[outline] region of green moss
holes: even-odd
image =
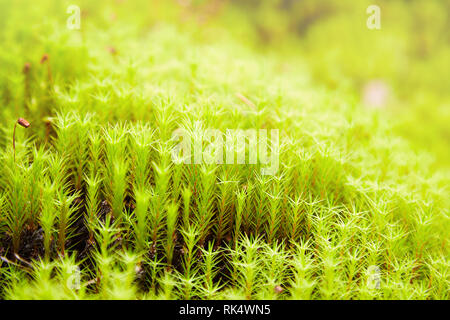
[[[0,39],[1,138],[0,165],[0,296],[6,299],[181,299],[448,299],[449,177],[442,155],[438,167],[432,155],[423,150],[422,142],[398,136],[403,127],[392,120],[392,113],[364,108],[359,101],[359,84],[372,77],[396,75],[397,59],[378,72],[366,71],[358,55],[314,56],[314,52],[327,55],[323,38],[334,23],[346,31],[349,25],[339,17],[306,27],[310,36],[299,45],[281,25],[273,31],[287,42],[276,51],[276,38],[263,45],[254,26],[271,11],[264,7],[255,20],[239,22],[250,42],[238,41],[234,17],[241,17],[243,11],[236,3],[210,12],[211,17],[200,23],[197,18],[203,7],[192,10],[167,1],[157,1],[158,14],[142,0],[133,4],[82,2],[82,30],[66,29],[66,6],[58,1],[41,1],[23,10],[24,0],[6,4],[1,0]],[[177,163],[171,160],[172,132],[180,127],[202,137],[207,129],[278,129],[280,134],[279,169],[274,176],[261,176],[260,165],[218,165]],[[30,129],[16,131],[16,160],[11,145],[13,126],[19,116],[31,121]],[[430,102],[441,101],[440,90],[424,79]],[[40,248],[31,254],[22,247],[27,240]],[[420,114],[415,107],[409,121],[416,125]],[[374,61],[376,66],[383,65],[385,48]],[[293,53],[300,48],[312,50],[295,58]],[[21,72],[26,61],[32,63],[28,75]],[[392,80],[396,88],[404,86],[396,76]],[[395,33],[382,41],[396,43]],[[48,54],[49,60],[40,64],[42,54]],[[443,148],[438,140],[435,151]],[[363,44],[371,49],[371,40]],[[37,240],[42,226],[42,240]]]

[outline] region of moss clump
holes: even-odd
[[[222,17],[213,18],[206,29],[193,22],[189,12],[170,2],[159,2],[161,12],[158,18],[140,2],[135,5],[83,2],[82,30],[68,30],[64,24],[64,5],[52,1],[41,1],[42,5],[31,10],[22,10],[19,3],[9,4],[1,23],[0,76],[1,103],[0,200],[0,297],[7,299],[225,299],[448,299],[449,174],[434,169],[433,158],[410,141],[396,135],[388,114],[362,108],[353,89],[346,85],[332,89],[318,85],[303,57],[296,59],[281,52],[261,52],[235,39],[217,25],[240,11],[236,6],[226,7]],[[261,175],[261,165],[187,164],[172,160],[173,132],[182,127],[194,137],[205,136],[208,129],[279,129],[279,168],[275,175]],[[25,117],[31,124],[30,128],[16,131],[15,154],[11,148],[12,126],[18,117]],[[38,62],[45,52],[47,59],[42,65]],[[21,72],[27,62],[27,73]]]

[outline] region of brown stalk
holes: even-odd
[[[46,63],[47,65],[47,69],[49,85],[51,85],[53,82],[51,68],[49,61],[49,56],[48,54],[44,54],[41,59],[40,62],[42,64]]]
[[[30,123],[26,120],[23,118],[19,118],[15,123],[13,133],[13,142],[14,160],[15,163],[15,154],[16,156],[15,147],[15,136],[16,128],[17,124],[25,128],[28,128],[30,125]]]
[[[45,142],[46,144],[49,140],[49,139],[51,132],[52,127],[51,118],[47,117],[44,121],[46,129],[45,132]]]
[[[28,62],[24,64],[24,67],[22,71],[24,75],[25,79],[24,80],[24,108],[27,112],[29,109],[29,103],[31,99],[31,95],[30,82],[31,82],[30,75],[31,64]]]

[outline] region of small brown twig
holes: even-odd
[[[21,125],[22,127],[27,128],[30,126],[30,123],[26,120],[22,118],[19,118],[15,123],[13,133],[13,143],[14,159],[14,163],[16,158],[15,156],[16,154],[15,143],[15,136],[16,128],[17,124]]]
[[[28,262],[24,260],[19,256],[16,253],[15,255],[15,259],[20,260],[18,261],[24,262],[27,266],[22,265],[10,260],[7,258],[3,256],[0,256],[0,260],[10,265],[13,265],[18,267],[30,273],[32,270],[32,265]]]
[[[238,98],[248,106],[254,110],[258,110],[257,109],[256,105],[252,102],[246,97],[242,94],[238,92],[239,93],[236,93],[237,98]]]

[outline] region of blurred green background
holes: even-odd
[[[414,149],[427,151],[435,158],[434,167],[442,169],[450,168],[450,71],[450,1],[430,0],[372,0],[368,1],[334,0],[177,0],[129,1],[124,0],[104,1],[54,1],[0,0],[0,58],[3,101],[15,101],[4,97],[14,91],[7,89],[16,85],[10,75],[23,67],[23,61],[36,60],[37,54],[50,50],[52,41],[61,43],[71,36],[64,27],[68,15],[65,9],[73,3],[81,8],[83,25],[95,24],[97,28],[108,30],[120,21],[120,25],[135,28],[137,33],[156,28],[161,24],[170,24],[194,37],[201,43],[231,41],[240,43],[255,51],[276,59],[280,62],[280,72],[296,72],[296,67],[301,66],[301,77],[307,77],[316,87],[347,92],[361,108],[377,109],[384,121],[390,121],[396,133],[408,139]],[[66,79],[75,79],[84,75],[83,66],[69,66],[74,54],[86,54],[81,50],[75,52],[71,50],[70,55],[63,52],[52,52],[66,58]],[[373,4],[381,8],[381,30],[369,30],[365,24],[369,16],[365,8]],[[46,19],[51,16],[61,17],[55,26],[53,20]],[[30,56],[17,59],[24,52]],[[17,83],[23,80],[18,75]],[[16,10],[20,6],[27,10]],[[54,31],[62,28],[60,33]]]
[[[450,1],[428,0],[405,1],[399,0],[380,1],[324,0],[278,0],[270,1],[248,0],[228,1],[178,1],[186,6],[186,12],[195,12],[191,18],[218,28],[225,28],[241,40],[255,46],[256,50],[265,50],[284,55],[287,69],[290,62],[297,60],[303,61],[309,69],[314,82],[332,89],[345,90],[353,94],[362,107],[376,108],[387,116],[386,121],[391,121],[398,134],[410,139],[412,148],[425,149],[436,157],[436,166],[449,168],[450,162],[450,18]],[[381,30],[369,30],[365,24],[370,15],[365,12],[369,5],[378,5],[381,11]]]

